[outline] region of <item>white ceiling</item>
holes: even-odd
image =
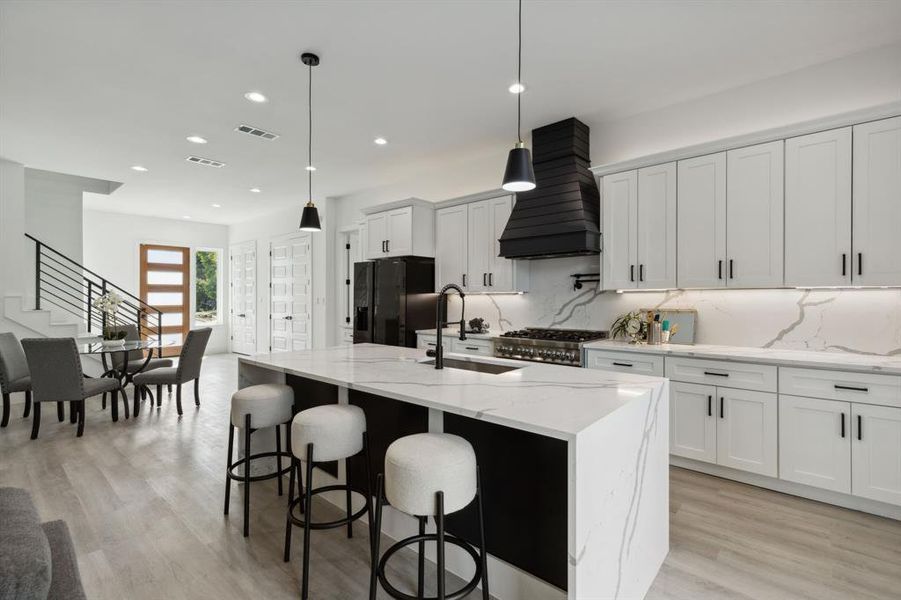
[[[306,199],[306,69],[297,58],[302,50],[319,52],[323,64],[314,70],[314,197],[337,196],[403,179],[449,156],[497,150],[498,176],[514,136],[515,99],[506,89],[515,78],[515,1],[419,1],[265,2],[260,1],[113,2],[5,0],[0,4],[0,156],[34,167],[125,183],[113,195],[89,200],[91,208],[231,224]],[[723,90],[901,40],[901,2],[737,1],[590,2],[525,0],[524,7],[524,130],[575,114],[593,125]],[[282,134],[270,143],[232,131],[243,122]],[[222,170],[193,165],[183,159],[191,153],[228,163]],[[251,104],[242,94],[257,89],[271,98],[267,104]],[[187,143],[184,137],[194,134],[208,138],[206,146]],[[380,134],[391,142],[382,148],[371,141]],[[149,168],[146,174],[129,170],[135,163]]]

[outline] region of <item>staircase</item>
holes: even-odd
[[[35,270],[33,278],[34,290],[33,299],[21,294],[7,294],[3,299],[3,317],[31,331],[49,337],[73,337],[77,339],[95,338],[102,334],[103,328],[108,324],[107,315],[93,306],[93,302],[103,294],[114,291],[123,298],[117,318],[118,324],[135,324],[142,337],[161,340],[161,311],[27,233],[25,237],[32,242]]]

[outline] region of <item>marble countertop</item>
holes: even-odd
[[[471,333],[467,332],[466,334],[467,338],[485,340],[489,340],[501,334],[499,333]],[[456,339],[459,335],[459,327],[453,328],[449,327],[442,330],[442,336],[449,336]],[[437,329],[427,329],[425,330],[417,330],[416,335],[426,335],[433,336],[437,335]]]
[[[897,375],[901,375],[901,356],[872,355],[833,351],[816,351],[698,344],[694,345],[668,344],[656,345],[636,344],[620,341],[606,340],[588,343],[583,346],[586,350],[596,349],[601,350],[699,358],[760,363],[789,367],[801,367],[827,369]]]
[[[435,370],[432,365],[420,364],[424,359],[423,350],[371,344],[358,344],[343,347],[240,357],[240,363],[291,374],[470,417],[569,441],[630,401],[657,393],[666,385],[666,379],[661,378],[483,357],[478,357],[477,362],[489,362],[519,367],[515,370],[499,374],[489,374],[450,368]],[[475,360],[470,356],[446,353],[445,358]]]

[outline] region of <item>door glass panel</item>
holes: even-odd
[[[178,271],[147,271],[146,283],[153,285],[155,284],[162,285],[183,285],[183,274]]]
[[[147,249],[147,262],[152,263],[174,264],[178,265],[182,264],[183,254],[181,251],[176,251],[156,249]]]
[[[162,326],[178,326],[182,325],[183,320],[183,316],[181,312],[177,313],[162,313]]]
[[[183,294],[179,292],[151,292],[147,294],[147,303],[153,306],[158,306],[183,305]]]
[[[162,340],[164,347],[173,343],[177,346],[180,346],[182,343],[182,333],[169,333],[167,334],[162,334]]]

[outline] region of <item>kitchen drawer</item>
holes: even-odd
[[[466,354],[488,356],[493,356],[493,342],[486,340],[474,339],[460,340],[454,337],[451,343],[451,352]]]
[[[889,375],[784,367],[779,369],[779,393],[808,397],[897,407],[901,408],[901,377]]]
[[[437,344],[437,340],[436,336],[422,335],[417,335],[417,349],[435,349]],[[448,343],[446,337],[443,340],[443,345],[446,351],[450,347]]]
[[[665,375],[674,381],[712,385],[724,387],[757,391],[772,392],[777,391],[777,368],[773,366],[750,363],[730,362],[692,358],[668,357],[665,360]]]
[[[664,359],[662,355],[645,354],[628,352],[614,352],[601,350],[589,349],[585,351],[585,367],[587,368],[664,377]]]

